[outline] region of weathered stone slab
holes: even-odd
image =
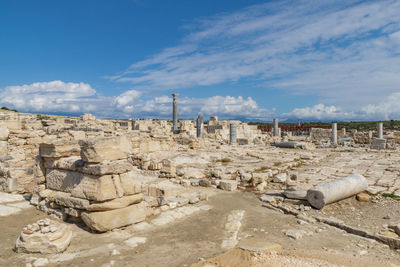
[[[62,192],[58,192],[56,193],[55,202],[58,204],[62,206],[73,208],[82,209],[86,209],[88,208],[90,204],[88,200],[79,198],[72,197],[71,194]]]
[[[60,169],[74,171],[78,171],[80,167],[84,166],[83,165],[83,161],[81,160],[80,156],[71,156],[73,157],[53,158],[45,158],[44,165],[45,168]]]
[[[152,177],[150,176],[146,177],[141,174],[138,170],[134,170],[129,172],[121,174],[120,173],[120,178],[121,186],[124,192],[124,195],[130,195],[139,193],[145,190],[146,186],[153,181],[158,179],[156,177]]]
[[[156,184],[150,184],[149,187],[149,196],[158,197],[158,196],[171,197],[175,197],[185,192],[185,188],[182,186],[173,183],[167,180],[163,181]]]
[[[233,191],[237,189],[237,181],[233,180],[221,180],[219,186],[222,190],[231,191]]]
[[[97,163],[93,164],[91,163],[87,163],[82,167],[81,171],[84,173],[93,175],[97,175],[116,174],[120,174],[131,171],[133,167],[131,163],[130,163],[125,159],[121,160],[111,161],[108,161],[108,160],[101,163]]]
[[[73,190],[71,190],[71,195],[74,197],[82,198],[97,201],[104,201],[116,198],[117,196],[115,187],[111,175],[100,176],[83,175],[82,179],[79,184],[75,186]]]
[[[135,194],[135,195],[120,197],[122,198],[117,198],[109,201],[98,203],[94,203],[90,205],[86,208],[88,211],[105,211],[124,208],[133,204],[135,204],[140,203],[143,199],[143,194]]]
[[[81,183],[82,177],[83,177],[81,173],[64,170],[54,169],[47,169],[46,172],[46,182],[47,188],[59,191],[67,192],[70,193],[77,185]]]
[[[116,137],[110,137],[100,138],[83,141],[83,140],[79,141],[81,148],[81,155],[82,159],[86,162],[93,163],[98,163],[102,162],[106,160],[115,160],[126,159],[130,150],[130,145],[129,141],[126,137],[122,136],[118,136]]]
[[[39,153],[41,157],[49,157],[54,158],[63,157],[78,156],[80,153],[80,148],[77,142],[73,141],[60,141],[62,142],[45,143],[41,143],[39,149]]]
[[[146,216],[146,208],[136,204],[120,209],[113,210],[100,212],[83,212],[81,216],[85,224],[93,230],[100,232],[105,232],[117,228],[140,222],[145,220]]]

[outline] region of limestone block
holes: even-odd
[[[0,124],[0,141],[7,141],[9,136],[9,131],[7,125],[4,124]]]
[[[139,181],[135,179],[135,172],[128,172],[120,175],[120,180],[122,188],[124,192],[124,195],[130,195],[140,193],[142,190],[142,183]]]
[[[116,189],[111,175],[100,176],[96,176],[88,175],[84,174],[80,182],[71,191],[71,195],[74,197],[82,198],[97,201],[104,201],[116,198],[117,196]]]
[[[112,175],[113,182],[116,190],[117,197],[122,197],[124,194],[123,188],[121,182],[120,178],[118,174],[114,175]]]
[[[35,159],[35,161],[33,169],[34,180],[35,184],[39,185],[40,184],[44,184],[45,182],[46,169],[44,167],[44,163],[41,157],[40,156],[36,156]]]
[[[16,242],[15,247],[16,252],[31,253],[60,253],[66,250],[70,243],[72,236],[72,232],[68,226],[64,224],[60,223],[56,221],[52,221],[48,219],[40,220],[24,228]]]
[[[86,162],[94,163],[98,163],[107,160],[115,160],[126,159],[131,150],[130,148],[131,146],[129,140],[124,136],[118,136],[116,137],[109,137],[93,139],[85,141],[79,141],[81,148],[81,155],[82,159]]]
[[[6,187],[7,192],[14,192],[18,191],[18,179],[16,178],[7,178],[7,189]]]
[[[254,184],[258,184],[268,180],[268,179],[271,175],[271,173],[269,172],[263,172],[259,173],[255,172],[256,173],[252,173],[252,181]]]
[[[58,192],[59,191],[55,191],[50,189],[46,189],[44,190],[43,190],[39,192],[39,196],[43,199],[47,199],[48,201],[55,202],[56,196]]]
[[[57,192],[56,194],[55,201],[57,204],[63,206],[72,208],[83,209],[87,209],[90,204],[88,200],[79,198],[72,197],[71,194],[62,192]]]
[[[185,189],[183,186],[175,184],[167,180],[154,184],[149,185],[149,196],[157,197],[158,196],[171,197],[175,197],[183,193],[184,193]]]
[[[61,157],[78,156],[80,152],[80,148],[76,141],[61,141],[60,142],[46,143],[41,143],[39,149],[39,153],[41,157],[45,157],[56,158]]]
[[[8,170],[8,177],[13,178],[22,179],[28,176],[33,177],[33,169],[31,168],[13,168]]]
[[[125,173],[131,171],[133,167],[131,163],[130,164],[128,160],[124,159],[122,160],[110,161],[108,160],[101,163],[87,163],[82,167],[81,172],[88,174],[95,175],[118,174]]]
[[[81,217],[85,224],[93,230],[100,232],[105,232],[117,228],[140,222],[145,220],[146,216],[146,208],[139,204],[135,204],[124,208],[107,211],[99,212],[83,212]]]
[[[161,172],[170,174],[172,175],[176,175],[176,167],[174,163],[170,160],[168,159],[164,159],[162,162],[162,167]]]
[[[386,147],[386,139],[382,138],[374,138],[372,142],[371,143],[371,149],[375,149],[379,150],[387,148]]]
[[[8,154],[8,142],[6,141],[0,141],[0,155],[3,156]]]
[[[229,191],[233,191],[237,189],[237,181],[233,180],[221,180],[219,184],[219,187],[223,190]]]
[[[53,169],[60,169],[74,171],[79,171],[80,167],[84,166],[83,165],[83,161],[82,161],[79,156],[70,156],[72,157],[54,158],[44,158],[44,167],[48,169],[50,168]]]
[[[73,140],[82,140],[86,138],[86,133],[83,131],[71,131],[73,130],[69,131],[69,134],[72,136]]]
[[[272,181],[276,183],[285,183],[287,179],[287,174],[285,173],[281,173],[279,174],[278,174],[274,177]]]
[[[67,192],[70,193],[77,185],[81,183],[83,176],[81,173],[64,170],[54,169],[47,169],[46,172],[46,184],[47,188],[59,191]]]
[[[109,201],[98,203],[94,203],[90,205],[86,208],[86,210],[91,211],[105,211],[124,208],[131,205],[139,203],[143,200],[143,194],[139,193],[141,194],[137,194],[114,199]]]

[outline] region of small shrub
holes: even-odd
[[[37,119],[41,120],[45,120],[50,119],[50,116],[44,115],[42,115],[38,114],[37,117]]]
[[[384,193],[382,195],[383,197],[392,198],[392,199],[400,201],[400,196],[394,194]]]

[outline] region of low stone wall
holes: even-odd
[[[95,231],[103,232],[143,221],[147,216],[157,214],[166,209],[165,204],[169,207],[174,207],[197,202],[203,197],[197,193],[188,193],[184,187],[173,183],[168,180],[158,178],[159,172],[152,172],[139,169],[142,161],[133,161],[134,156],[128,136],[117,136],[79,141],[44,143],[40,145],[40,154],[36,161],[35,172],[35,180],[36,184],[31,203],[36,205],[41,210],[63,220],[70,218],[81,220],[91,229]],[[161,170],[171,167],[165,161]]]

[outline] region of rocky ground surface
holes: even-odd
[[[221,145],[195,151],[160,151],[147,154],[150,162],[158,162],[166,158],[176,166],[176,176],[172,178],[159,178],[191,190],[208,195],[208,199],[194,204],[165,209],[160,213],[147,217],[145,221],[105,233],[95,233],[82,223],[69,221],[65,223],[73,233],[69,247],[61,253],[17,253],[13,249],[22,231],[29,230],[27,226],[46,218],[55,219],[29,205],[28,198],[21,195],[0,193],[0,266],[200,266],[400,266],[400,211],[400,202],[395,199],[400,190],[400,153],[395,151],[369,151],[364,148],[326,148],[310,150]],[[286,188],[297,188],[291,195],[301,196],[309,188],[355,173],[364,175],[368,182],[368,190],[362,195],[354,196],[326,206],[321,210],[313,209],[306,200],[288,199]],[[153,173],[163,175],[162,169]],[[230,261],[235,258],[235,265]]]
[[[400,254],[386,245],[373,240],[346,233],[342,230],[320,223],[299,223],[298,218],[264,207],[253,193],[235,192],[218,192],[210,197],[208,202],[173,210],[163,219],[150,219],[146,222],[101,234],[90,233],[82,224],[72,224],[73,235],[71,245],[63,254],[16,254],[12,249],[21,230],[25,225],[44,217],[42,213],[32,208],[27,209],[23,212],[1,217],[1,225],[6,228],[0,232],[0,266],[16,266],[31,263],[39,267],[43,262],[49,266],[173,266],[188,266],[199,263],[223,253],[227,250],[226,244],[233,241],[238,248],[247,239],[255,239],[279,245],[283,248],[280,254],[261,254],[256,257],[256,266],[274,266],[277,261],[300,265],[319,266],[329,264],[341,266],[400,266]],[[342,209],[358,208],[350,198]],[[379,211],[379,217],[385,207],[390,214],[391,205],[383,205]],[[374,217],[377,213],[371,212],[368,217]]]

